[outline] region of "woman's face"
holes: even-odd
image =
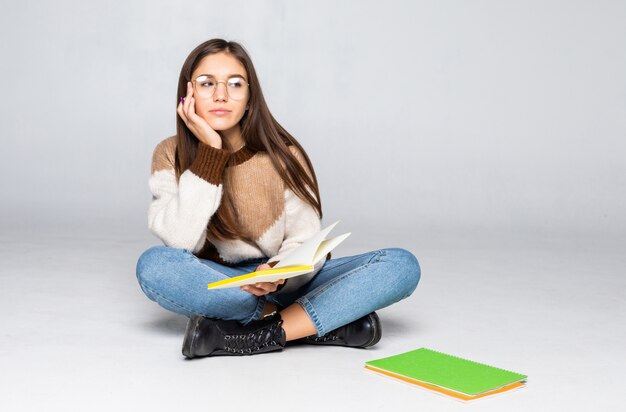
[[[226,131],[234,127],[238,127],[239,122],[245,113],[250,96],[248,91],[243,99],[239,100],[235,100],[228,95],[226,86],[228,79],[234,75],[241,75],[247,83],[248,79],[247,73],[244,67],[236,58],[229,54],[224,52],[214,53],[203,58],[192,74],[192,82],[203,74],[213,76],[216,88],[212,96],[207,98],[201,98],[194,90],[195,108],[196,114],[205,119],[214,130]],[[211,112],[218,108],[225,108],[229,111],[223,114]],[[196,91],[200,85],[196,83]]]

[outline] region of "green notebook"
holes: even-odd
[[[510,385],[509,389],[521,386],[528,376],[491,366],[460,358],[425,348],[421,348],[396,355],[366,362],[365,367],[376,372],[381,372],[392,377],[396,377],[426,386],[430,385],[448,390],[453,392],[447,394],[454,396],[454,392],[466,395],[469,398],[503,391],[506,389],[500,389]]]

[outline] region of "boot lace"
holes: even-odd
[[[320,336],[312,335],[307,338],[316,342],[321,342],[334,341],[338,339],[337,335],[334,334],[332,330],[324,335]]]
[[[256,352],[268,346],[276,346],[281,326],[284,321],[280,320],[279,321],[257,331],[243,334],[235,334],[225,335],[225,344],[224,350],[233,353],[238,353],[242,354]]]

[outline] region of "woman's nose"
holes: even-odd
[[[227,96],[226,85],[223,85],[223,87],[219,87],[223,84],[221,82],[216,85],[216,88],[213,96],[215,100],[227,100]]]

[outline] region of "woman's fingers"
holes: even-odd
[[[269,293],[275,291],[276,287],[273,283],[269,282],[258,282],[253,286],[265,293]]]
[[[190,104],[189,108],[188,117],[193,123],[196,123],[197,115],[195,111],[195,99],[196,98],[192,97],[190,99]]]
[[[268,293],[264,290],[251,285],[246,285],[241,287],[241,289],[245,291],[253,294],[257,296],[262,296]]]
[[[187,84],[187,93],[183,100],[178,104],[177,112],[180,116],[188,128],[195,134],[197,129],[197,121],[198,117],[195,111],[195,100],[193,96],[193,88],[189,81]]]
[[[189,110],[191,103],[191,98],[193,94],[193,88],[191,87],[191,83],[188,82],[187,85],[187,94],[186,94],[184,102],[183,107],[184,112],[188,120],[190,118],[189,114]]]
[[[183,120],[188,127],[190,127],[189,119],[187,113],[188,107],[190,102],[189,102],[191,95],[192,89],[189,82],[187,84],[187,92],[185,96],[179,104],[177,110],[177,112]]]
[[[197,135],[195,132],[200,130],[201,127],[200,124],[202,121],[200,117],[196,114],[195,107],[195,98],[193,89],[189,83],[188,90],[188,94],[185,100],[186,109],[185,110],[185,114],[188,121],[188,127]]]
[[[188,120],[183,110],[183,104],[184,103],[180,102],[179,103],[176,110],[178,114],[186,125],[188,125]]]
[[[259,282],[255,284],[245,285],[241,287],[242,290],[247,291],[256,295],[257,296],[261,296],[266,294],[271,293],[277,290],[278,285],[284,283],[284,279],[274,282]]]

